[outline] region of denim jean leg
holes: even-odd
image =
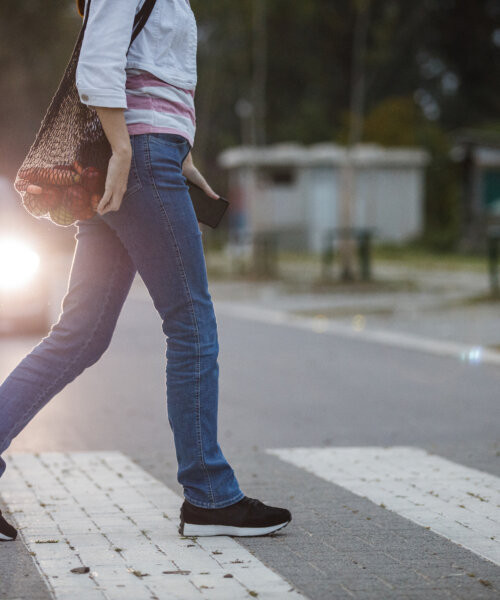
[[[161,134],[143,134],[132,136],[134,178],[141,182],[141,189],[126,198],[118,211],[108,212],[102,216],[115,230],[127,247],[160,315],[167,343],[166,358],[167,415],[174,437],[178,467],[177,477],[189,502],[204,508],[220,508],[237,502],[244,497],[233,470],[224,456],[217,440],[219,349],[216,317],[208,286],[201,234],[182,170],[182,162],[190,148],[188,142]]]
[[[114,232],[97,216],[89,220],[77,222],[78,230],[75,236],[77,241],[71,268],[67,291],[62,301],[62,310],[56,323],[52,325],[50,332],[20,362],[0,386],[0,454],[8,448],[11,442],[44,405],[88,367],[95,363],[109,346],[117,320],[132,283],[136,270],[126,250]],[[0,459],[0,477],[5,469],[5,462]]]

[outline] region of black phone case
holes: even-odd
[[[198,221],[215,229],[219,224],[229,205],[228,201],[222,197],[214,198],[207,195],[200,187],[193,183],[188,181],[188,184],[190,188],[190,195],[192,202]]]

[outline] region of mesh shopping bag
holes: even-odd
[[[47,219],[60,226],[70,226],[78,220],[85,220],[96,214],[96,208],[104,193],[107,170],[112,151],[96,111],[80,101],[76,83],[76,70],[89,13],[91,0],[87,0],[83,24],[70,59],[57,90],[52,99],[33,143],[16,176],[14,187],[21,197],[24,208],[34,217]],[[155,0],[146,0],[135,18],[132,37],[129,47],[143,28],[155,4]]]

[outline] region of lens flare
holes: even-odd
[[[483,348],[478,346],[479,347],[473,347],[467,351],[463,352],[461,355],[461,360],[468,363],[473,364],[479,364],[482,362],[483,354]]]
[[[14,238],[0,238],[0,288],[7,290],[21,287],[30,281],[37,271],[40,263],[40,258],[38,254],[25,243]]]

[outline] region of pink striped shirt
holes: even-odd
[[[148,71],[130,68],[125,70],[127,74],[126,87],[127,108],[124,112],[128,131],[130,135],[147,133],[174,133],[185,137],[193,148],[196,126],[194,99],[195,91],[177,87],[160,79]]]

